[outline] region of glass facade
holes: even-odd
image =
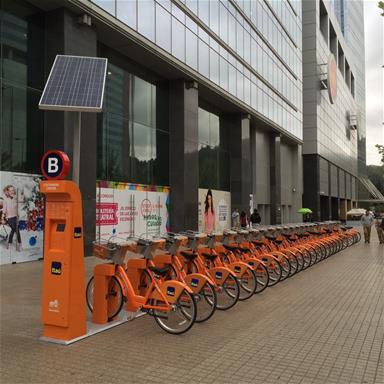
[[[213,113],[207,111],[199,107],[198,114],[198,126],[199,148],[199,187],[202,188],[230,191],[230,160],[228,136],[227,132],[220,123],[220,117]]]
[[[25,4],[15,2],[2,2],[2,8],[0,12],[0,42],[1,46],[0,69],[1,96],[0,103],[0,116],[1,120],[0,135],[0,169],[6,171],[29,172],[40,173],[40,161],[44,148],[43,113],[38,110],[37,106],[43,88],[44,62],[44,22],[37,10]]]
[[[130,73],[116,65],[109,63],[108,67],[103,109],[103,114],[99,117],[98,132],[98,157],[97,175],[98,179],[158,185],[169,185],[168,160],[169,140],[168,127],[157,116],[156,110],[157,98],[156,86]]]
[[[250,112],[254,111],[266,118],[297,138],[302,139],[302,76],[301,1],[221,0],[186,0],[175,3],[169,0],[119,0],[111,1],[95,0],[93,2],[163,49],[201,75],[246,105]]]

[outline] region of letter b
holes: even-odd
[[[48,158],[48,174],[53,173],[57,173],[58,171],[58,159],[56,158]]]

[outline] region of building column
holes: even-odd
[[[244,210],[248,215],[250,204],[250,195],[252,190],[251,167],[250,133],[250,115],[247,114],[243,115],[226,116],[222,120],[222,124],[226,125],[226,128],[229,136],[230,158],[230,173],[231,205],[232,212],[236,208],[238,208],[240,212]]]
[[[171,227],[172,231],[190,230],[198,230],[198,199],[199,177],[198,144],[198,87],[197,82],[181,80],[177,80],[170,83],[169,95],[170,105],[170,156],[169,160],[171,209]]]
[[[271,224],[281,224],[281,135],[272,135],[270,142],[270,181],[271,203]]]
[[[303,155],[303,165],[304,185],[303,206],[312,210],[312,217],[314,221],[319,220],[321,216],[320,209],[320,197],[319,190],[320,192],[319,163],[319,157],[315,154],[309,154],[307,155]]]
[[[57,54],[62,54],[97,57],[97,40],[96,31],[90,27],[78,23],[78,16],[63,8],[46,13],[46,47],[45,66],[47,70],[45,77],[47,78]],[[82,113],[81,124],[80,180],[79,184],[83,201],[83,227],[85,250],[85,255],[90,255],[93,240],[95,236],[96,177],[97,155],[97,113]],[[44,150],[57,149],[65,151],[72,161],[73,145],[73,131],[76,113],[71,112],[45,111],[44,116]]]

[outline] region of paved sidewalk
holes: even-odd
[[[384,245],[379,245],[373,229],[373,241],[369,244],[360,243],[250,299],[225,312],[218,312],[207,323],[197,324],[186,335],[174,336],[164,333],[150,317],[146,316],[67,347],[38,342],[41,333],[40,308],[42,261],[0,267],[1,291],[1,364],[0,383],[191,383],[320,383],[383,383],[383,342],[384,336],[383,301],[383,277]],[[86,258],[87,276],[96,262],[95,258]]]

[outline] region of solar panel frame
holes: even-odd
[[[106,58],[66,55],[57,55],[55,59],[39,102],[39,109],[48,110],[86,112],[101,112],[103,104],[107,67],[108,62]],[[93,70],[89,70],[90,64],[99,64]],[[68,71],[68,67],[72,65],[76,71]],[[98,82],[95,76],[101,75]],[[89,62],[82,63],[84,59]],[[78,84],[79,81],[85,85]],[[62,103],[63,97],[65,102]],[[82,102],[79,102],[81,98]]]

